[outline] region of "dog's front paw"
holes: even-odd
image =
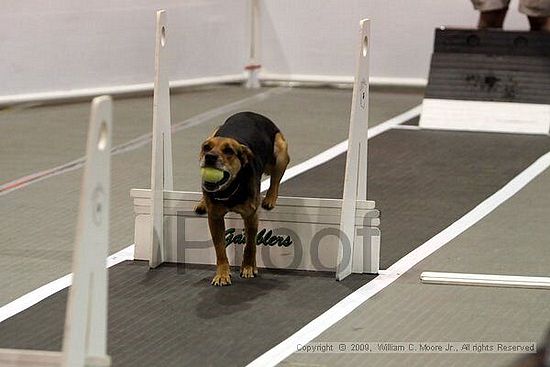
[[[214,277],[211,283],[212,285],[219,286],[231,285],[231,277],[229,273],[230,272],[218,272]]]
[[[246,278],[251,278],[255,277],[258,273],[256,266],[249,265],[241,266],[240,275],[241,277]]]
[[[207,208],[205,202],[202,200],[195,206],[194,211],[195,213],[199,215],[203,215],[207,213]]]
[[[270,196],[266,196],[262,201],[262,208],[264,208],[266,210],[272,210],[275,206],[277,197],[274,198]]]

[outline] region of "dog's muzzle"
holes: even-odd
[[[215,154],[210,153],[206,153],[204,157],[204,162],[205,166],[208,166],[216,168],[218,160],[218,156]]]

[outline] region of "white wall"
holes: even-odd
[[[430,57],[433,47],[434,29],[442,25],[465,27],[475,27],[478,15],[468,0],[261,0],[262,4],[261,53],[261,61],[264,73],[346,76],[350,76],[354,73],[358,25],[360,18],[371,18],[371,75],[380,78],[427,78]],[[528,29],[527,19],[518,13],[516,0],[511,5],[505,28]]]
[[[155,13],[159,9],[168,9],[168,39],[170,50],[170,79],[175,80],[220,75],[242,73],[248,51],[247,0],[123,0],[2,0],[0,8],[0,98],[13,95],[130,85],[152,82],[154,73]]]
[[[0,103],[23,97],[49,96],[61,92],[133,86],[153,82],[155,10],[165,8],[168,12],[168,37],[171,55],[170,76],[171,81],[230,74],[241,74],[247,59],[249,47],[249,15],[248,0],[2,0],[0,7]],[[259,0],[261,4],[261,61],[264,73],[320,75],[351,77],[354,72],[356,35],[359,18],[368,17],[372,19],[371,72],[374,77],[403,78],[426,78],[433,41],[434,28],[440,25],[473,26],[478,16],[468,0]],[[517,0],[513,1],[506,27],[527,29],[527,21],[517,13]]]

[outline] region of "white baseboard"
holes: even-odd
[[[449,100],[425,98],[423,102],[422,112],[419,124],[421,128],[434,129],[514,133],[537,134],[550,134],[550,105],[526,103],[499,102],[483,101]]]
[[[19,104],[23,103],[46,102],[93,97],[106,94],[115,96],[118,95],[140,93],[152,91],[153,87],[153,83],[147,83],[113,86],[42,92],[0,96],[0,106]],[[312,83],[353,86],[353,76],[310,75],[302,74],[282,74],[260,73],[259,76],[260,81],[267,82],[298,83]],[[237,74],[170,81],[170,88],[178,88],[223,83],[244,83],[246,80],[246,74]],[[370,77],[370,84],[373,86],[391,86],[414,87],[422,88],[426,86],[428,80],[419,78]]]
[[[153,91],[153,82],[137,84],[100,87],[58,91],[31,93],[0,96],[0,105],[9,105],[33,102],[42,102],[80,98],[94,97],[100,95],[116,95],[138,93]],[[170,88],[176,88],[196,86],[220,83],[237,83],[245,81],[245,76],[243,72],[242,74],[228,75],[170,81]]]
[[[355,77],[351,76],[318,75],[302,74],[288,74],[266,73],[260,73],[259,77],[261,81],[287,82],[296,83],[316,83],[339,84],[347,84],[352,85]],[[427,79],[419,78],[379,77],[371,77],[369,79],[370,85],[375,86],[392,86],[415,87],[422,88],[427,85]]]

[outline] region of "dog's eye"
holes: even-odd
[[[205,144],[204,146],[203,144],[203,151],[206,152],[210,151],[212,148],[209,144]]]
[[[232,148],[228,147],[227,147],[223,149],[223,153],[226,155],[230,156],[235,154],[234,150]]]

